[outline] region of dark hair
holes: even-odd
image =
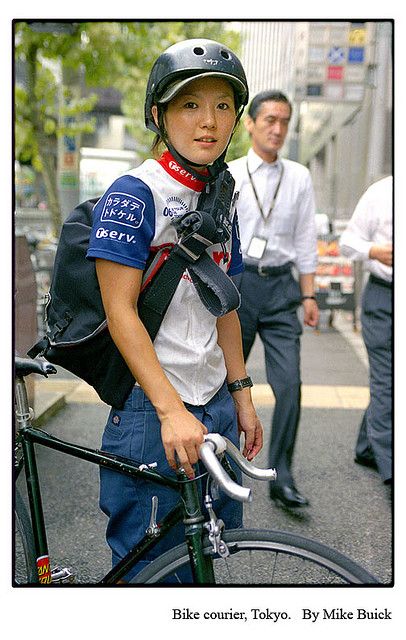
[[[286,103],[290,109],[290,116],[292,112],[292,106],[289,100],[286,95],[279,91],[275,90],[267,90],[259,93],[253,98],[249,106],[248,110],[248,114],[254,121],[257,116],[262,104],[269,101],[280,102]]]
[[[157,159],[161,154],[163,150],[165,143],[165,137],[166,135],[164,123],[164,112],[166,111],[168,104],[157,105],[158,115],[158,124],[160,133],[155,133],[155,135],[151,148],[152,155]]]

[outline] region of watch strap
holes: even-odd
[[[228,389],[229,392],[232,393],[241,389],[254,386],[251,377],[247,377],[242,379],[238,379],[227,385]]]

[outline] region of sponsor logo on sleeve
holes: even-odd
[[[132,229],[138,229],[141,225],[144,219],[144,215],[145,203],[138,198],[130,194],[118,192],[111,192],[108,196],[105,202],[101,215],[100,221],[117,224],[128,227]]]
[[[107,238],[114,241],[121,242],[129,244],[135,244],[136,242],[135,236],[134,234],[107,229],[103,227],[99,227],[96,232],[95,236],[100,239],[100,238],[104,239]]]

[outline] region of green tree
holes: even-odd
[[[187,38],[204,37],[222,41],[238,53],[240,35],[231,29],[232,23],[201,21],[180,22],[162,21],[149,21],[123,22],[119,21],[32,23],[17,21],[15,25],[15,60],[24,71],[24,82],[15,87],[15,145],[16,159],[24,164],[31,164],[43,177],[55,234],[59,233],[61,218],[57,181],[57,140],[63,135],[76,136],[94,130],[95,124],[91,114],[97,100],[94,90],[103,87],[115,87],[122,96],[122,111],[141,157],[146,157],[153,135],[145,131],[143,107],[147,78],[152,64],[160,52],[172,44]],[[229,157],[235,157],[239,148],[244,149],[244,136],[241,128],[230,148]]]

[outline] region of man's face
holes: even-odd
[[[275,160],[278,152],[283,145],[287,134],[291,113],[290,106],[284,102],[275,101],[274,100],[263,102],[254,121],[251,117],[246,118],[245,125],[247,130],[251,136],[252,148],[260,157],[269,162]]]

